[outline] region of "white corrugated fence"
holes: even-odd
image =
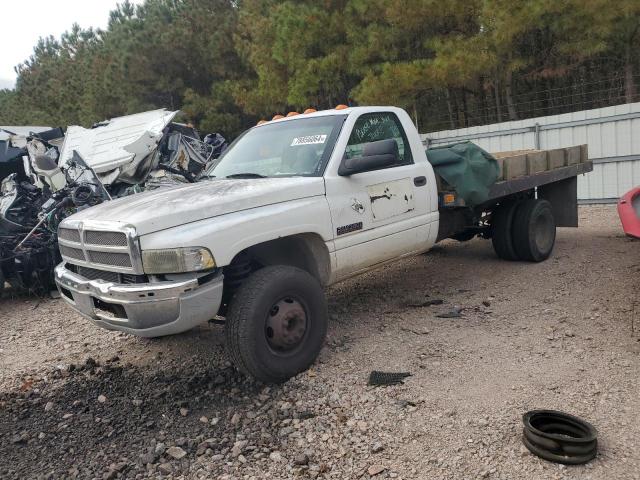
[[[532,149],[551,149],[588,143],[589,158],[594,162],[594,172],[578,177],[578,198],[583,203],[600,203],[613,202],[632,187],[640,184],[640,102],[570,113],[488,125],[428,133],[422,135],[422,140],[429,146],[446,144],[466,140],[470,140],[490,152]]]

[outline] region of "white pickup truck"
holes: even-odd
[[[147,337],[180,333],[216,317],[225,321],[227,347],[237,367],[265,382],[281,382],[308,368],[317,356],[325,338],[328,318],[324,287],[399,258],[428,251],[437,241],[447,238],[466,240],[477,235],[492,239],[497,254],[504,259],[540,261],[548,257],[554,245],[556,225],[577,227],[576,176],[592,169],[588,160],[494,183],[484,204],[467,206],[456,200],[454,192],[445,190],[425,154],[425,148],[406,111],[393,107],[358,107],[296,115],[257,125],[238,138],[209,172],[209,181],[162,189],[108,202],[79,212],[60,223],[59,242],[63,262],[56,268],[55,279],[63,299],[80,313],[102,327]]]

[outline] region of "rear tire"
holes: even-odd
[[[523,260],[535,262],[541,262],[549,257],[554,247],[556,234],[556,226],[552,211],[551,205],[548,201],[539,199],[531,199],[521,203],[518,207],[513,222],[513,245],[518,256]]]
[[[519,204],[515,202],[510,202],[498,207],[494,214],[492,226],[493,230],[492,237],[492,243],[495,251],[499,258],[510,261],[514,261],[520,259],[514,247],[512,235],[515,212]]]
[[[320,283],[306,271],[291,266],[268,266],[255,272],[243,281],[230,303],[225,328],[227,346],[231,359],[240,370],[266,383],[281,383],[310,367],[320,352],[326,335],[328,314],[325,296]]]

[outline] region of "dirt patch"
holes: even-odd
[[[426,255],[402,261],[329,289],[331,320],[328,342],[314,368],[279,387],[263,386],[240,375],[227,363],[219,325],[204,325],[186,334],[152,341],[98,329],[66,308],[60,299],[6,298],[0,303],[0,478],[154,478],[160,476],[179,478],[493,478],[497,479],[592,478],[640,479],[640,388],[638,374],[640,363],[640,243],[623,236],[613,207],[582,207],[580,229],[559,229],[556,250],[549,260],[540,264],[499,261],[487,241],[445,242]],[[599,428],[600,454],[587,466],[567,467],[549,463],[529,454],[520,443],[522,413],[535,408],[557,408],[583,417]],[[401,385],[373,387],[367,385],[371,370],[411,372]],[[454,310],[460,315],[442,318]]]

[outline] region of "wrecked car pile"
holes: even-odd
[[[33,128],[25,131],[13,128],[0,130],[0,173],[1,177],[0,196],[0,293],[7,279],[16,288],[40,291],[50,287],[50,277],[51,265],[57,263],[58,255],[54,231],[50,231],[42,218],[52,219],[61,212],[59,208],[50,208],[57,204],[56,199],[65,194],[66,186],[63,177],[50,176],[48,168],[55,164],[64,136],[62,129]],[[54,187],[57,191],[54,198]]]
[[[220,134],[210,134],[202,139],[193,127],[172,121],[179,112],[162,109],[110,119],[88,128],[69,126],[65,134],[61,128],[29,127],[0,127],[0,294],[6,281],[14,288],[40,294],[53,289],[53,269],[60,260],[57,242],[57,226],[61,220],[79,210],[111,199],[165,186],[196,182],[229,145]]]

